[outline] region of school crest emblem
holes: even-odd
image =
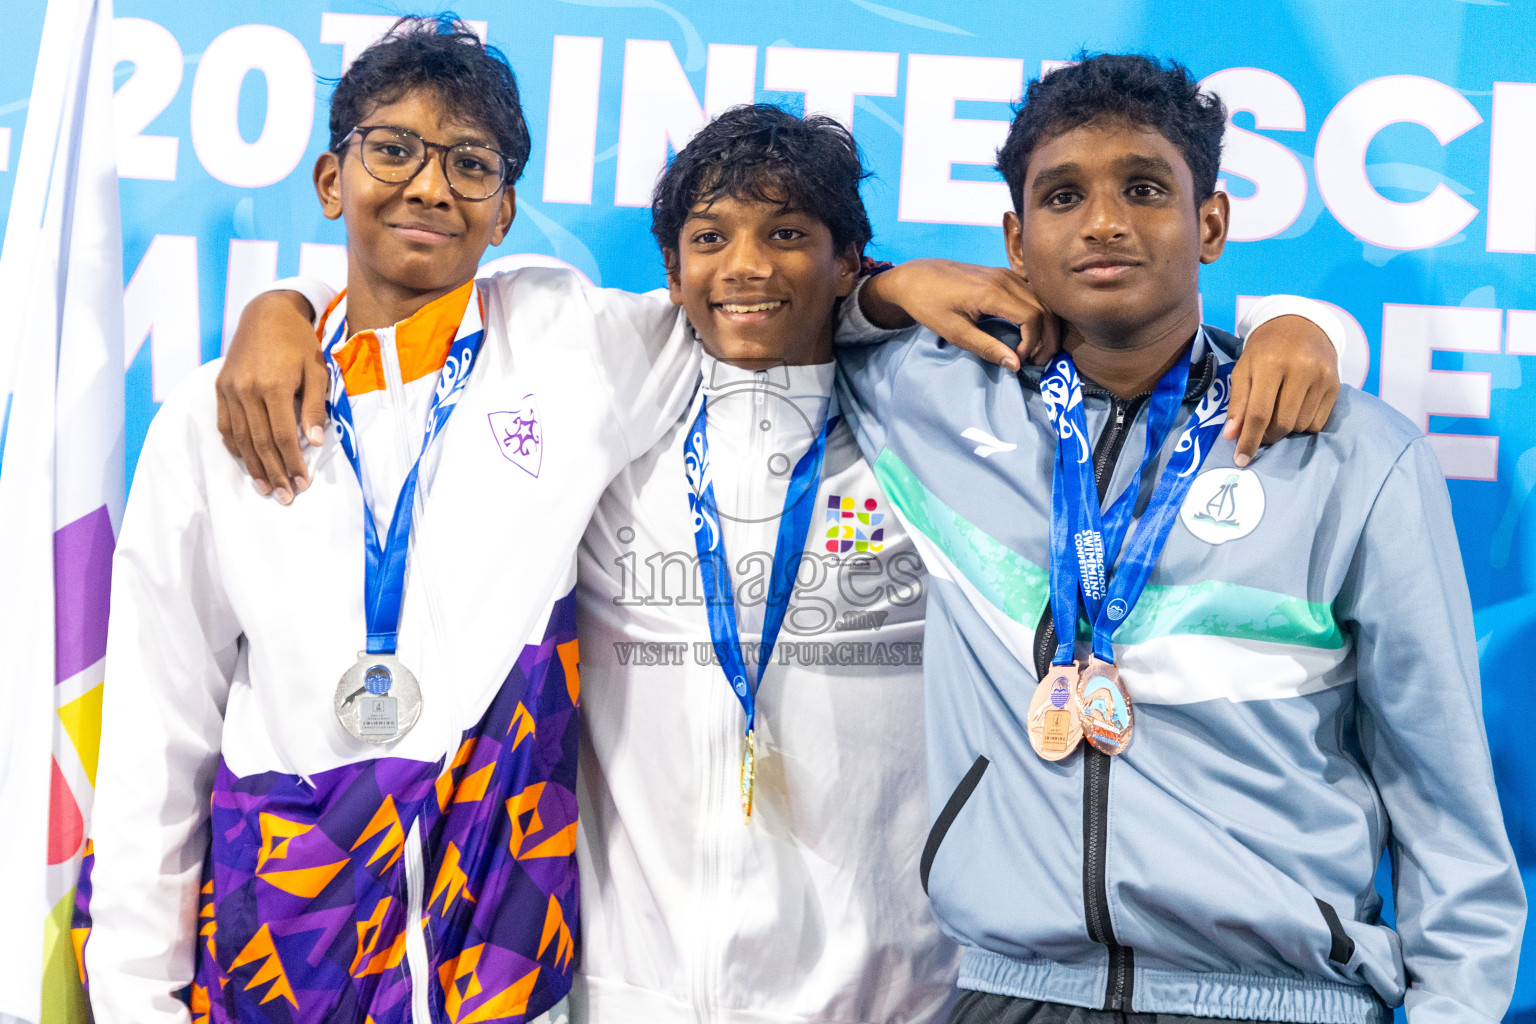
[[[487,417],[501,455],[536,479],[539,475],[542,463],[543,431],[533,395],[524,395],[520,407],[512,410],[492,412]]]
[[[1220,544],[1247,536],[1256,528],[1263,516],[1265,508],[1265,492],[1257,474],[1249,470],[1228,467],[1206,470],[1195,479],[1180,509],[1179,518],[1196,538],[1211,544]]]

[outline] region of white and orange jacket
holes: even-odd
[[[573,588],[577,545],[600,495],[616,473],[678,419],[696,385],[698,352],[681,315],[666,299],[593,288],[568,272],[530,268],[468,285],[393,328],[352,338],[338,355],[352,402],[367,486],[362,490],[334,435],[307,453],[313,485],[291,508],[260,497],[219,441],[211,365],[192,375],[159,411],[142,452],[115,556],[94,848],[77,923],[98,1024],[189,1021],[184,988],[195,1019],[292,1022],[523,1021],[558,1003],[569,987],[578,935],[575,847],[578,680]],[[451,421],[423,462],[397,651],[421,682],[424,710],[412,732],[382,748],[353,740],[332,712],[334,686],[364,645],[364,494],[383,523],[419,448],[436,378],[455,333],[477,329],[482,313],[486,339]]]

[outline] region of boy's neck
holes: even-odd
[[[346,314],[348,335],[384,329],[409,319],[430,303],[463,287],[464,281],[439,289],[424,291],[402,288],[388,283],[366,280],[366,275],[350,272],[348,277]]]
[[[833,361],[833,347],[829,339],[820,339],[808,345],[793,345],[772,353],[756,353],[751,357],[737,357],[721,350],[720,346],[706,341],[703,346],[706,352],[720,362],[748,371],[766,370],[776,366],[797,366],[822,365]]]
[[[1080,374],[1122,399],[1129,399],[1152,391],[1163,375],[1180,359],[1187,359],[1191,342],[1200,325],[1197,309],[1166,324],[1130,334],[1108,331],[1100,333],[1069,324],[1063,338],[1063,349],[1070,354]]]

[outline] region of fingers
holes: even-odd
[[[1057,316],[1048,312],[1041,313],[1039,339],[1029,357],[1035,365],[1043,365],[1061,351],[1064,329],[1062,320]]]
[[[234,442],[228,404],[228,399],[224,387],[222,372],[216,380],[217,411],[216,424],[223,443],[227,451],[232,455],[238,458],[239,452]]]
[[[1019,357],[1012,348],[990,335],[962,317],[954,316],[940,335],[953,344],[988,361],[1001,366],[1011,372],[1016,372],[1020,367]]]
[[[273,446],[282,469],[283,478],[292,487],[292,493],[302,493],[309,485],[308,472],[303,455],[296,413],[296,402],[291,399],[286,401],[267,399],[264,403],[266,419],[270,427]]]
[[[1337,381],[1330,382],[1326,381],[1311,388],[1301,406],[1296,429],[1309,433],[1317,433],[1325,428],[1338,394],[1339,386]]]
[[[1265,436],[1266,430],[1274,416],[1279,390],[1277,377],[1260,374],[1251,381],[1243,410],[1239,419],[1240,424],[1234,461],[1238,467],[1246,467],[1256,453]],[[1233,418],[1229,407],[1229,426]]]
[[[317,447],[323,445],[325,425],[327,421],[326,408],[329,379],[323,356],[316,352],[315,358],[305,364],[301,392],[299,398],[300,414],[299,423],[304,437],[310,446]],[[307,468],[304,479],[308,481]]]
[[[1303,385],[1299,385],[1292,381],[1282,382],[1269,424],[1264,433],[1264,444],[1274,444],[1295,430],[1300,420],[1301,409],[1309,393]]]
[[[280,503],[287,505],[293,500],[293,487],[290,476],[286,469],[270,417],[271,403],[256,402],[247,407],[247,423],[250,430],[250,445],[262,468],[262,476],[267,480]],[[292,422],[291,405],[287,413],[296,449],[296,426]]]
[[[1230,377],[1232,392],[1229,399],[1227,417],[1221,436],[1227,440],[1236,440],[1239,435],[1243,417],[1246,412],[1250,382],[1249,368],[1246,362],[1240,360],[1234,367]]]
[[[1022,326],[1036,321],[1045,314],[1045,310],[1026,283],[1009,269],[987,268],[981,291],[976,297],[975,304],[980,314],[996,316]]]
[[[237,399],[231,399],[226,406],[220,405],[227,410],[231,433],[225,439],[226,445],[244,465],[257,492],[264,497],[272,492],[271,482],[267,479],[265,468],[251,443],[250,432],[243,405]]]

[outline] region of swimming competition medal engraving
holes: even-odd
[[[337,683],[332,706],[339,723],[349,735],[363,742],[382,746],[400,739],[416,725],[422,714],[422,690],[414,675],[395,654],[409,544],[421,461],[452,415],[485,335],[479,321],[477,296],[472,292],[462,321],[439,374],[420,452],[401,485],[386,539],[381,542],[372,509],[363,503],[365,571],[364,602],[368,645]],[[342,372],[333,355],[345,336],[345,312],[338,309],[339,324],[324,354],[331,380],[327,406],[342,448],[358,480],[361,493],[366,494],[355,426]]]
[[[1028,713],[1027,729],[1031,745],[1042,758],[1052,761],[1060,760],[1076,750],[1084,735],[1079,709],[1077,689],[1078,666],[1075,662],[1064,666],[1053,666],[1035,688]]]
[[[754,677],[749,676],[739,637],[735,602],[715,499],[707,433],[707,394],[701,390],[698,411],[684,440],[684,469],[688,484],[688,497],[713,647],[729,686],[746,714],[739,777],[739,792],[744,824],[750,822],[754,804],[756,695],[782,626],[806,543],[828,435],[838,419],[831,410],[815,440],[793,468],[779,522]]]
[[[362,650],[356,663],[343,674],[335,692],[334,709],[339,721],[349,734],[362,741],[375,744],[390,743],[406,734],[418,721],[422,708],[422,697],[419,685],[413,674],[392,654],[371,654]]]
[[[1094,657],[1077,682],[1076,694],[1081,710],[1082,734],[1094,748],[1105,754],[1114,755],[1122,753],[1130,743],[1133,726],[1131,699],[1114,665]]]
[[[1040,393],[1058,437],[1052,484],[1050,589],[1052,615],[1059,641],[1047,681],[1064,679],[1073,666],[1079,607],[1085,609],[1091,629],[1092,659],[1076,678],[1073,690],[1083,738],[1104,755],[1124,753],[1131,740],[1134,722],[1131,696],[1115,665],[1113,636],[1135,607],[1172,528],[1185,495],[1225,421],[1232,363],[1217,367],[1160,475],[1123,558],[1119,555],[1127,537],[1145,471],[1158,455],[1187,396],[1190,362],[1180,359],[1160,378],[1150,397],[1142,462],[1124,490],[1108,509],[1103,509],[1088,441],[1081,382],[1069,354],[1062,352],[1051,360],[1040,380]],[[1031,706],[1030,739],[1042,757],[1057,759],[1055,740],[1046,749],[1045,718],[1041,713],[1039,741],[1035,736],[1035,712],[1047,682],[1041,682]]]

